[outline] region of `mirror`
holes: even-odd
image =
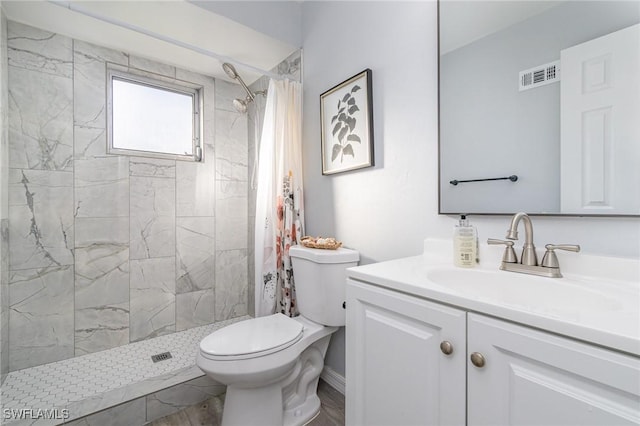
[[[512,214],[521,210],[532,214],[630,216],[640,216],[640,3],[633,1],[441,1],[439,5],[439,163],[440,169],[439,208],[441,214]]]

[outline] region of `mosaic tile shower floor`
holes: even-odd
[[[245,316],[183,331],[94,353],[9,373],[0,391],[0,401],[3,410],[40,410],[67,409],[69,414],[67,421],[87,415],[204,375],[195,365],[195,358],[200,340],[214,331],[232,323],[249,318]],[[156,363],[151,360],[150,356],[167,351],[171,352],[172,358]],[[6,421],[3,415],[3,424],[16,423]]]

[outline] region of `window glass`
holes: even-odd
[[[144,78],[119,72],[110,74],[109,147],[111,153],[139,155],[152,154],[156,156],[199,160],[199,124],[198,117],[199,93],[197,89],[159,82]]]

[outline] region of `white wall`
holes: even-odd
[[[303,3],[304,101],[303,125],[305,184],[305,215],[308,233],[315,235],[335,235],[347,246],[359,249],[365,263],[420,253],[429,217],[439,226],[448,226],[446,219],[437,217],[437,67],[436,2],[389,2],[307,2]],[[366,68],[372,69],[374,115],[375,167],[331,176],[321,176],[319,94]]]
[[[437,215],[437,68],[436,2],[392,2],[304,2],[303,7],[304,95],[303,154],[305,177],[305,216],[308,235],[334,235],[348,246],[361,251],[361,264],[417,254],[422,251],[422,239],[430,232],[429,227],[448,233],[450,220]],[[319,94],[366,68],[372,69],[374,115],[375,167],[329,176],[321,175]],[[333,336],[325,364],[344,375],[344,335],[342,331]]]
[[[310,1],[303,3],[302,18],[304,61],[304,134],[305,201],[307,233],[313,235],[334,235],[348,246],[360,250],[364,263],[420,254],[424,237],[450,237],[455,218],[438,215],[437,46],[437,5],[435,1],[413,2],[378,1],[374,2],[350,2]],[[366,68],[373,70],[375,167],[331,176],[321,175],[319,94]],[[640,258],[640,218],[606,218],[534,217],[535,240],[540,248],[546,243],[579,243],[586,253]],[[481,240],[491,237],[503,238],[509,222],[509,216],[471,216],[471,221],[477,226]],[[340,373],[344,373],[344,343],[337,334],[329,350],[327,364]]]

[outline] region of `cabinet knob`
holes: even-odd
[[[470,355],[470,359],[473,365],[479,368],[480,368],[484,367],[485,363],[485,359],[483,355],[478,352],[474,352]]]
[[[448,355],[452,354],[453,350],[453,345],[448,341],[442,341],[440,345],[440,348],[443,354]]]

